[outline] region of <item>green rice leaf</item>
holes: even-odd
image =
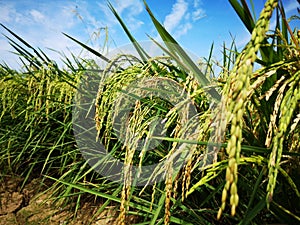
[[[72,40],[77,43],[85,49],[97,56],[105,61],[109,63],[111,61],[103,55],[97,51],[88,46],[74,38],[65,33],[63,33],[64,35]]]
[[[145,1],[144,2],[147,11],[150,16],[152,21],[156,28],[164,43],[172,54],[177,56],[177,57],[173,59],[178,63],[178,65],[184,68],[188,68],[193,74],[203,88],[207,87],[212,84],[211,83],[192,60],[188,55],[176,41],[159,22],[154,16],[150,9]],[[212,98],[216,100],[220,100],[220,94],[214,89],[212,89],[208,91]]]
[[[246,2],[243,0],[242,3],[242,7],[238,0],[229,0],[230,3],[240,18],[241,20],[251,34],[254,28],[255,24],[249,9]]]
[[[114,15],[117,19],[120,24],[130,40],[143,61],[146,62],[150,57],[143,49],[136,40],[131,34],[127,27],[119,15],[113,7],[110,2],[108,2],[108,6]]]

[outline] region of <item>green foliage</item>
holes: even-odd
[[[99,68],[95,62],[82,59],[64,59],[67,69],[61,69],[40,50],[34,48],[19,36],[1,24],[12,36],[7,38],[20,57],[25,71],[20,72],[10,69],[6,64],[0,65],[0,165],[1,173],[17,173],[25,177],[23,186],[28,179],[36,174],[55,181],[53,189],[58,202],[63,205],[75,200],[71,196],[78,196],[75,209],[79,206],[81,195],[89,194],[106,200],[97,213],[102,212],[110,202],[120,205],[119,223],[124,225],[129,214],[137,215],[141,224],[248,224],[282,223],[295,224],[300,223],[300,185],[299,180],[300,112],[300,79],[299,72],[300,66],[299,30],[290,27],[281,2],[268,0],[257,22],[245,1],[229,0],[231,4],[252,36],[250,41],[240,53],[233,42],[229,49],[224,45],[221,72],[215,79],[208,73],[217,63],[213,62],[210,54],[203,72],[158,21],[144,1],[150,17],[164,43],[159,43],[149,37],[166,55],[152,58],[135,39],[112,5],[108,4],[141,58],[123,54],[110,59],[69,35],[65,35],[107,63],[107,68]],[[100,176],[81,156],[72,132],[72,119],[73,99],[79,86],[90,78],[86,76],[86,71],[93,75],[95,90],[94,96],[96,113],[95,123],[98,133],[96,138],[102,141],[111,154],[129,165],[147,165],[164,160],[165,181],[142,187],[133,186],[130,169],[124,169],[124,183],[118,184]],[[181,104],[173,105],[161,98],[153,96],[136,99],[126,127],[119,127],[125,131],[130,128],[131,132],[123,132],[125,142],[120,141],[113,126],[115,110],[113,106],[131,83],[138,78],[145,79],[154,78],[169,79],[175,82],[188,94],[197,110],[197,116],[182,121],[178,112]],[[184,166],[173,177],[172,160],[168,160],[179,146],[189,147]],[[137,151],[137,142],[141,139],[152,138],[161,141],[154,150],[146,153]],[[164,120],[165,137],[154,136],[149,124],[159,117]],[[204,164],[208,144],[215,148],[220,143],[221,150],[214,153],[214,164]],[[272,12],[276,14],[276,31],[267,30]],[[230,200],[231,216],[226,207],[227,195]],[[152,177],[158,176],[162,171],[153,170]],[[197,134],[184,135],[192,130],[199,130]],[[120,105],[119,112],[125,110]],[[131,64],[121,63],[129,60]],[[102,78],[97,77],[100,70]],[[214,110],[211,105],[218,105]],[[160,89],[162,95],[166,90]]]

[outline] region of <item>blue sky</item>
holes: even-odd
[[[67,0],[54,0],[50,1],[42,0],[33,1],[27,0],[0,0],[0,22],[12,30],[35,47],[40,47],[54,60],[59,61],[60,55],[51,49],[63,52],[68,56],[71,50],[76,55],[85,56],[80,47],[62,34],[64,32],[102,52],[104,52],[129,43],[128,39],[115,18],[107,6],[107,1],[101,0],[79,0],[75,1]],[[225,41],[229,45],[232,39],[230,33],[235,39],[236,43],[239,48],[243,47],[248,40],[250,36],[227,0],[163,0],[159,1],[149,0],[147,2],[156,17],[176,39],[183,47],[200,57],[207,57],[212,43],[215,45],[214,55],[217,59],[222,49],[222,45]],[[111,0],[112,4],[121,16],[135,37],[139,41],[148,40],[146,33],[155,38],[157,34],[151,21],[144,8],[142,0]],[[3,35],[0,35],[0,61],[4,61],[12,67],[18,67],[16,56],[10,53],[12,49]],[[296,0],[283,0],[287,15],[296,14],[296,9],[299,5]],[[253,0],[257,18],[265,0]],[[1,33],[8,34],[4,29],[0,28]]]

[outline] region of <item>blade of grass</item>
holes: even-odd
[[[51,177],[47,175],[43,175],[47,178],[63,184],[68,186],[90,194],[104,198],[118,203],[121,203],[121,199],[112,195],[101,192],[100,192],[93,190],[87,188],[77,184],[71,183]],[[136,209],[140,210],[151,215],[153,213],[149,208],[139,204],[131,202],[129,202],[129,206]],[[177,224],[182,224],[182,220],[173,216],[171,216],[171,221]]]
[[[108,6],[114,15],[117,19],[120,24],[128,37],[134,46],[136,50],[140,56],[142,60],[142,61],[146,62],[150,57],[143,49],[136,40],[131,34],[127,27],[119,15],[111,4],[112,3],[108,2]]]
[[[188,55],[176,41],[166,30],[159,22],[154,16],[147,4],[145,0],[144,2],[145,6],[148,13],[155,27],[165,44],[173,55],[177,55],[181,60],[178,60],[177,56],[174,60],[178,63],[178,64],[184,68],[188,68],[193,74],[203,88],[207,87],[211,84],[210,82],[206,77],[200,70],[198,67]],[[220,100],[220,94],[214,89],[212,89],[207,92],[211,95],[212,98],[216,100]]]
[[[266,207],[266,203],[265,199],[261,199],[255,206],[252,210],[248,211],[246,215],[243,220],[238,224],[240,225],[246,225],[250,223],[257,215],[262,210]]]
[[[158,207],[157,208],[154,212],[154,214],[151,221],[149,225],[153,225],[157,223],[157,219],[164,206],[165,196],[164,192],[163,194],[162,192],[160,199],[158,203]]]
[[[239,224],[239,225],[246,224],[250,223],[253,218],[266,206],[266,203],[264,198],[260,200],[258,204],[251,210],[250,210],[256,196],[257,196],[257,192],[260,184],[261,184],[262,179],[265,172],[264,170],[267,168],[263,167],[255,183],[250,199],[247,206],[247,211],[246,209],[245,215],[243,219]]]
[[[29,44],[23,39],[16,34],[1,23],[0,24],[0,25],[15,37],[27,47],[33,50],[36,55],[44,62],[46,62],[46,60],[40,55],[38,51]]]
[[[105,61],[109,63],[111,62],[110,59],[107,58],[103,55],[97,51],[88,46],[74,38],[69,35],[65,33],[63,33],[64,35],[72,40],[81,46],[85,49],[97,56]]]
[[[246,2],[243,0],[242,7],[240,4],[238,1],[239,0],[229,0],[230,3],[242,21],[251,34],[254,28],[255,24],[253,20],[252,16]]]
[[[207,61],[206,59],[207,63],[204,74],[206,77],[209,70],[212,71],[213,71],[211,63],[210,63],[212,59],[212,55],[214,46],[214,43],[212,43],[209,54]]]

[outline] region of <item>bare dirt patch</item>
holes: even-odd
[[[49,225],[47,224],[60,225],[66,224],[75,225],[83,225],[87,224],[96,225],[116,224],[117,211],[114,206],[107,207],[100,215],[95,216],[100,206],[87,202],[83,204],[75,215],[73,210],[69,207],[63,208],[57,207],[50,198],[50,194],[47,190],[45,186],[41,183],[41,179],[34,179],[21,189],[22,179],[18,177],[13,177],[9,176],[1,179],[0,190],[0,225]]]

